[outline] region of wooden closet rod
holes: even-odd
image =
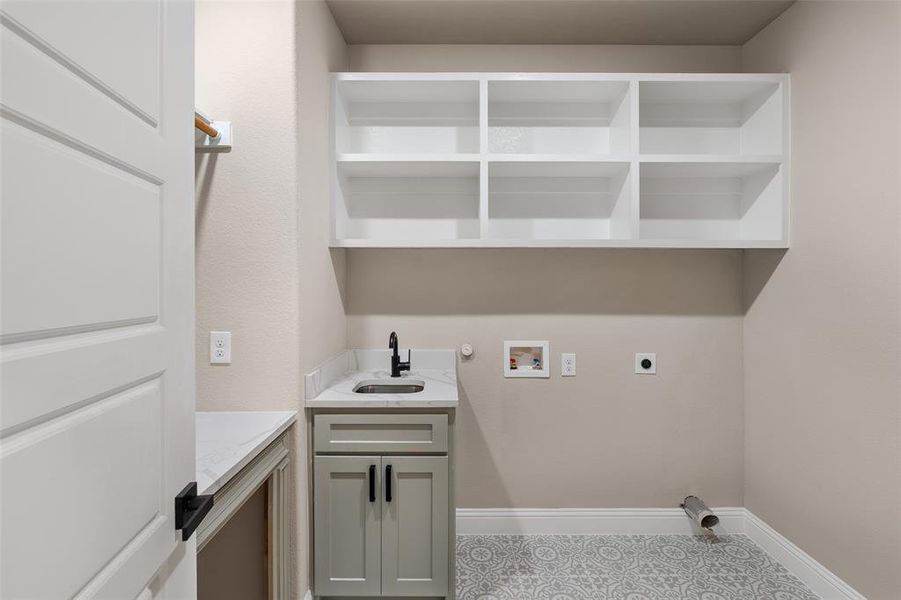
[[[207,135],[212,138],[216,138],[219,136],[219,132],[213,127],[209,124],[204,121],[199,117],[195,115],[195,127],[203,132]]]

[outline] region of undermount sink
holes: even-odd
[[[368,380],[359,382],[353,389],[354,393],[369,394],[405,394],[421,392],[424,388],[424,382],[420,380],[407,380],[395,382],[386,380]]]

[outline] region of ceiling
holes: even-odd
[[[633,44],[742,45],[793,4],[794,0],[326,0],[347,44]]]

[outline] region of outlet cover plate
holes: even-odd
[[[231,364],[231,333],[226,331],[210,331],[210,364]]]
[[[656,374],[657,364],[656,357],[656,353],[636,353],[635,358],[635,374]],[[651,364],[649,368],[644,368],[641,364],[645,359],[650,360]]]
[[[572,377],[576,376],[576,353],[561,353],[561,376],[566,377]]]

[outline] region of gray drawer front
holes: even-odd
[[[446,414],[323,414],[314,416],[314,453],[446,453],[448,449],[447,435],[448,419]]]

